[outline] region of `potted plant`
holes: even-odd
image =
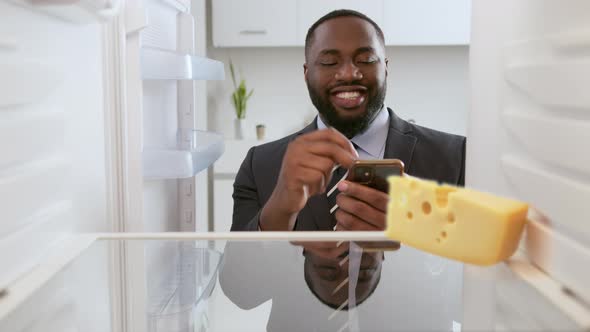
[[[235,139],[244,139],[243,130],[243,124],[246,114],[247,101],[252,95],[254,91],[253,89],[248,92],[246,87],[246,83],[244,79],[240,80],[239,85],[237,82],[234,65],[230,59],[230,71],[233,84],[234,90],[231,96],[231,100],[235,110],[236,114],[236,119],[234,120],[235,128]]]

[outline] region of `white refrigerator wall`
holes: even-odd
[[[0,2],[0,202],[1,206],[0,241],[0,287],[39,261],[59,240],[71,233],[93,231],[110,231],[110,226],[106,219],[106,194],[102,65],[102,26],[97,22],[81,25],[12,3]]]
[[[34,291],[17,287],[35,278],[25,276],[32,268],[44,266],[46,271],[51,269],[48,259],[63,256],[63,246],[69,236],[85,232],[106,232],[112,230],[107,214],[108,204],[105,140],[103,81],[103,28],[92,11],[74,4],[47,7],[28,4],[23,1],[0,1],[0,220],[0,289],[10,288],[3,298],[2,315],[6,314],[6,307],[18,302],[23,292]],[[0,324],[1,331],[62,331],[67,330],[108,331],[111,322],[108,318],[109,294],[99,291],[108,288],[109,278],[94,266],[88,265],[76,271],[75,280],[55,278],[31,300],[34,310],[16,311]],[[95,259],[103,261],[108,258],[103,254],[90,253]],[[48,276],[41,273],[34,276],[38,281]],[[92,306],[87,302],[93,298]]]
[[[472,103],[468,131],[466,182],[469,187],[519,199],[531,204],[523,251],[532,265],[541,270],[533,280],[532,284],[544,282],[546,286],[538,288],[584,330],[589,327],[590,271],[590,223],[590,147],[590,95],[587,90],[590,85],[590,2],[582,0],[547,0],[495,1],[479,0],[473,2],[473,21],[470,65],[472,84]],[[547,320],[549,313],[540,309],[535,301],[521,313],[520,322],[507,320],[501,330],[517,328],[526,319],[533,323],[527,329],[549,330],[556,322]],[[494,295],[493,285],[486,290],[480,289],[469,294],[474,303],[492,303],[503,298],[505,302],[514,303],[525,294],[514,290]],[[476,327],[489,328],[480,324],[491,319],[468,315]],[[468,278],[467,283],[474,279],[485,280],[479,276]],[[486,308],[474,311],[485,315]],[[474,307],[469,301],[466,306]]]

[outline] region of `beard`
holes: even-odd
[[[340,116],[332,103],[325,97],[307,83],[308,91],[312,102],[327,125],[336,129],[349,139],[366,131],[377,114],[383,106],[386,93],[386,83],[384,82],[382,86],[378,87],[374,96],[367,94],[367,98],[366,111],[362,114],[356,117],[349,118]]]

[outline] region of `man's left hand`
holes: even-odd
[[[339,207],[335,212],[335,218],[337,222],[335,229],[339,231],[377,231],[384,230],[386,226],[386,211],[389,198],[388,194],[360,184],[348,181],[343,181],[338,184],[340,193],[337,197],[336,202]]]

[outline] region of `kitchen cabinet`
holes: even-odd
[[[386,0],[384,4],[384,24],[382,28],[385,34],[387,45],[462,45],[469,44],[470,34],[471,0],[448,0],[444,1],[434,0]]]
[[[297,12],[298,16],[297,25],[297,41],[303,46],[305,39],[308,30],[313,23],[326,14],[336,9],[350,9],[358,11],[366,15],[376,22],[378,25],[382,26],[384,19],[384,11],[383,13],[384,4],[383,0],[347,0],[343,1],[337,0],[323,0],[319,1],[315,0],[299,0],[297,3]]]
[[[296,44],[296,8],[297,4],[294,0],[288,1],[256,0],[249,1],[223,0],[211,1],[212,7],[213,44],[217,47],[264,46],[290,46]]]
[[[308,29],[318,19],[332,10],[341,9],[352,9],[363,13],[375,21],[383,29],[386,39],[386,45],[469,45],[471,0],[449,0],[445,1],[429,0],[362,0],[292,0],[279,2],[266,0],[245,1],[231,0],[212,0],[213,42],[214,47],[255,47],[278,46],[303,46]]]

